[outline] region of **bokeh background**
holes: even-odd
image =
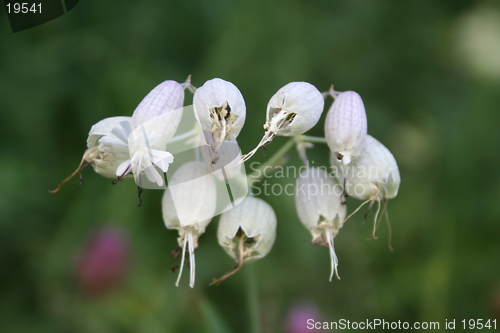
[[[499,173],[500,113],[500,5],[499,1],[347,1],[229,1],[83,1],[59,19],[13,35],[4,11],[0,15],[0,215],[0,332],[300,332],[297,318],[320,318],[326,321],[379,319],[414,322],[472,319],[500,319],[500,178]],[[365,99],[370,133],[391,149],[399,164],[402,180],[399,196],[389,202],[393,251],[388,248],[388,226],[382,222],[377,240],[370,239],[370,223],[358,229],[364,217],[360,213],[348,222],[335,240],[342,280],[328,282],[329,260],[327,249],[311,247],[309,233],[297,219],[292,196],[262,197],[273,206],[279,218],[276,242],[268,257],[251,264],[217,288],[207,284],[235,265],[216,242],[217,218],[211,223],[197,250],[196,288],[189,289],[186,276],[177,289],[170,267],[178,264],[169,253],[176,247],[177,233],[164,227],[160,210],[161,191],[145,191],[143,205],[138,209],[135,185],[129,180],[115,186],[89,169],[84,170],[82,187],[70,181],[56,196],[47,193],[76,168],[83,154],[88,131],[93,124],[106,117],[131,114],[138,103],[156,84],[167,79],[182,81],[192,73],[196,86],[217,76],[237,84],[247,103],[247,122],[238,140],[244,152],[251,150],[261,137],[267,101],[280,87],[291,81],[309,81],[324,92],[333,82],[337,90],[355,90]],[[316,165],[327,165],[327,146],[317,145],[308,153]],[[266,150],[268,156],[279,149],[287,139],[278,137]],[[322,136],[324,118],[307,134]],[[293,178],[268,179],[268,183],[295,183]],[[301,164],[293,151],[288,160],[289,165]],[[259,152],[251,161],[265,162],[266,157]],[[348,206],[351,212],[358,202],[349,199]]]

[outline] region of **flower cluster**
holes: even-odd
[[[378,202],[375,225],[382,201],[396,196],[400,181],[397,165],[393,156],[382,144],[367,134],[366,113],[360,96],[353,91],[338,93],[332,90],[323,94],[311,84],[304,82],[292,82],[282,87],[270,99],[266,109],[265,132],[255,149],[242,156],[237,139],[246,119],[246,108],[244,98],[236,86],[230,82],[217,78],[207,81],[199,89],[192,85],[189,77],[185,84],[167,80],[155,87],[141,102],[130,117],[113,117],[102,120],[90,128],[86,149],[78,169],[51,193],[57,193],[61,185],[89,164],[97,174],[113,179],[113,185],[126,178],[134,178],[140,198],[143,189],[163,189],[162,209],[165,227],[178,230],[178,249],[173,252],[175,257],[182,255],[176,285],[179,285],[186,259],[189,258],[190,286],[195,286],[195,252],[200,237],[215,216],[220,215],[217,234],[219,244],[229,256],[236,261],[236,267],[211,283],[217,285],[239,270],[244,263],[263,258],[272,248],[276,235],[277,218],[272,207],[263,200],[252,195],[248,181],[256,181],[259,177],[246,176],[243,162],[251,158],[259,148],[271,142],[275,136],[292,137],[291,141],[279,150],[278,155],[295,145],[305,165],[305,169],[297,178],[295,200],[299,218],[312,235],[313,245],[329,247],[331,259],[331,278],[337,271],[338,262],[334,247],[334,239],[347,219],[345,197],[350,196],[363,200],[371,206]],[[333,178],[324,169],[309,167],[306,150],[312,147],[312,142],[328,143],[331,153],[331,164],[341,171]],[[318,123],[324,108],[324,99],[329,95],[335,98],[325,120],[325,139],[302,135]],[[194,92],[192,108],[184,106],[184,90]],[[272,165],[284,160],[275,155]],[[352,172],[362,168],[372,171],[367,173]]]

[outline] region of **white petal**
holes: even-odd
[[[130,123],[132,118],[130,117],[109,117],[111,118],[106,118],[93,125],[89,133],[87,141],[87,147],[90,148],[97,146],[100,138],[104,136],[110,136],[111,132],[115,126],[122,122],[126,122]]]
[[[128,147],[127,143],[121,140],[116,138],[113,136],[104,136],[99,139],[99,143],[117,147],[122,148],[126,148]]]
[[[154,166],[149,166],[151,167],[147,167],[144,171],[149,181],[150,181],[157,184],[159,186],[163,186],[164,181],[162,176]]]
[[[128,173],[132,172],[131,171],[131,161],[130,159],[121,163],[116,170],[116,174],[117,176],[121,176],[125,174],[125,172]]]
[[[168,170],[169,164],[173,163],[174,159],[173,155],[170,153],[165,151],[155,150],[151,150],[152,159],[153,163],[154,164],[160,168],[163,172],[167,172]]]

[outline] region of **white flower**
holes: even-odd
[[[148,181],[155,183],[161,187],[164,183],[163,175],[158,172],[157,167],[164,172],[168,171],[168,167],[173,161],[173,155],[165,151],[166,144],[174,135],[181,120],[184,97],[184,91],[181,85],[174,81],[164,81],[152,90],[141,102],[133,113],[131,123],[122,122],[110,132],[115,135],[102,137],[101,142],[118,147],[128,148],[130,159],[122,163],[115,172],[119,179],[131,172],[138,186],[142,188],[141,174],[145,174]]]
[[[125,123],[130,124],[132,117],[111,117],[102,120],[91,127],[87,141],[88,150],[85,153],[84,157],[86,161],[92,165],[96,173],[108,178],[116,178],[116,170],[122,163],[129,159],[129,153],[127,148],[114,146],[100,142],[101,138],[107,136],[114,137],[111,131],[122,122]]]
[[[248,196],[234,207],[224,212],[220,217],[217,235],[219,243],[222,247],[237,263],[237,267],[220,278],[213,281],[212,284],[218,284],[233,274],[240,269],[244,262],[250,262],[264,257],[270,251],[275,240],[277,220],[273,208],[261,199],[250,196]]]
[[[214,215],[216,207],[216,186],[213,178],[209,173],[207,166],[200,162],[188,162],[180,167],[174,174],[169,181],[169,185],[164,194],[162,202],[163,219],[167,228],[179,230],[178,244],[182,249],[182,254],[180,270],[176,285],[178,286],[181,278],[186,250],[188,249],[190,261],[190,286],[193,287],[195,279],[195,265],[194,250],[198,245],[198,238],[205,230]]]
[[[259,148],[272,141],[276,135],[285,136],[293,136],[302,134],[312,128],[319,120],[324,107],[324,100],[322,94],[312,85],[306,82],[292,82],[279,89],[276,94],[272,96],[267,107],[265,128],[266,132],[257,147],[249,153],[244,156],[243,161],[248,160]]]
[[[298,214],[301,221],[307,229],[311,232],[313,239],[312,244],[329,247],[331,263],[331,267],[330,282],[335,272],[338,279],[338,261],[334,247],[334,238],[337,235],[346,215],[346,206],[342,202],[342,187],[333,180],[324,169],[318,168],[308,168],[302,172],[297,180],[295,201]]]
[[[361,152],[367,133],[367,118],[363,102],[359,94],[353,91],[349,91],[339,93],[329,110],[326,117],[325,124],[325,135],[329,148],[336,155],[334,156],[346,166],[353,160],[357,158]]]
[[[376,223],[380,208],[380,202],[385,199],[389,199],[394,198],[397,194],[401,180],[396,160],[390,151],[381,143],[370,135],[367,135],[361,152],[359,157],[352,161],[350,165],[345,165],[337,159],[333,151],[330,159],[332,166],[338,168],[339,181],[344,187],[344,192],[350,196],[362,200],[366,200],[351,215],[358,211],[364,204],[370,202],[370,208],[376,201],[379,205],[376,213],[373,234],[375,238]]]
[[[193,105],[196,117],[204,131],[211,134],[221,142],[224,140],[235,140],[242,128],[244,124],[246,116],[246,108],[243,96],[237,87],[232,83],[218,78],[214,78],[206,82],[194,92]]]
[[[79,166],[72,174],[60,183],[56,189],[49,192],[54,194],[58,192],[62,185],[82,170],[86,165],[91,165],[96,173],[108,178],[116,178],[116,171],[123,162],[129,159],[129,154],[128,149],[107,144],[101,142],[101,138],[108,136],[117,139],[111,132],[115,127],[122,123],[130,124],[132,117],[110,117],[100,121],[91,127],[87,141],[87,145],[88,149],[86,150]]]

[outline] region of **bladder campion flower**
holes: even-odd
[[[217,235],[219,243],[226,252],[237,262],[237,266],[220,278],[213,280],[211,284],[217,285],[238,271],[242,266],[244,262],[250,262],[264,257],[270,251],[275,240],[277,220],[273,208],[267,203],[261,199],[252,196],[248,196],[234,207],[224,212],[220,217]]]
[[[198,245],[198,238],[205,230],[214,215],[216,208],[216,185],[213,177],[204,163],[193,161],[183,165],[177,170],[169,181],[169,185],[163,196],[162,204],[163,218],[167,228],[172,229],[177,229],[179,233],[178,243],[182,250],[181,265],[176,285],[178,287],[184,266],[184,261],[187,249],[189,253],[190,271],[190,287],[194,287],[195,277],[195,265],[194,250]]]
[[[156,167],[165,173],[173,160],[173,155],[165,150],[167,142],[173,137],[181,120],[184,97],[184,90],[181,84],[174,81],[164,81],[153,89],[141,102],[133,113],[131,123],[122,122],[111,131],[115,136],[106,136],[101,138],[101,142],[118,147],[128,148],[129,154],[129,159],[121,164],[115,172],[119,180],[129,173],[133,173],[137,186],[142,187],[141,176],[144,172],[148,181],[162,187],[165,181]]]
[[[204,131],[213,135],[219,144],[224,140],[235,140],[242,128],[244,124],[246,116],[246,108],[243,96],[237,87],[232,83],[219,78],[215,78],[206,82],[194,92],[193,105],[196,117]]]
[[[217,78],[208,81],[194,92],[193,105],[195,116],[202,128],[206,140],[209,145],[212,164],[217,163],[219,156],[218,152],[222,145],[228,140],[235,140],[244,125],[246,114],[246,106],[242,94],[233,83]]]
[[[312,234],[312,244],[316,246],[325,246],[329,248],[331,264],[331,269],[330,280],[331,282],[334,272],[339,279],[338,270],[338,261],[334,247],[334,239],[342,226],[346,213],[346,207],[342,202],[342,187],[333,180],[323,168],[308,168],[301,173],[297,180],[295,201],[298,214],[300,219],[303,224]]]
[[[117,169],[124,161],[128,160],[129,156],[128,150],[123,147],[118,147],[100,142],[101,138],[105,136],[112,137],[115,135],[110,132],[121,123],[126,123],[130,124],[132,117],[110,117],[100,121],[91,127],[87,141],[87,145],[88,149],[85,152],[81,162],[77,169],[68,177],[60,183],[56,189],[49,192],[54,194],[58,192],[63,184],[68,181],[79,172],[87,165],[91,165],[96,173],[108,178],[115,178]]]
[[[350,165],[346,166],[336,158],[335,153],[332,152],[330,160],[333,166],[338,168],[342,171],[338,173],[339,181],[344,187],[344,192],[350,196],[364,201],[346,220],[355,213],[365,204],[370,202],[370,209],[377,201],[378,207],[375,216],[373,235],[375,239],[375,234],[378,215],[381,207],[380,202],[385,199],[389,199],[394,198],[397,194],[401,180],[396,160],[390,151],[381,143],[370,135],[367,135],[360,155],[357,159],[352,161]]]
[[[252,157],[259,148],[272,141],[276,135],[285,136],[293,136],[302,134],[312,128],[319,120],[324,107],[324,100],[322,94],[312,85],[306,82],[292,82],[279,89],[276,94],[272,96],[267,107],[265,128],[266,132],[260,142],[254,150],[243,156],[243,162]]]

